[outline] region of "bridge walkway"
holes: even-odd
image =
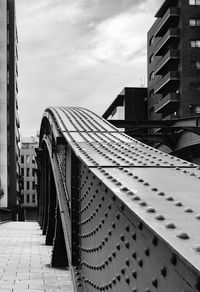
[[[45,246],[45,236],[42,235],[42,232],[37,222],[10,222],[0,225],[0,291],[21,292],[30,291],[34,292],[35,291],[57,291],[74,292],[71,279],[71,274],[69,270],[65,269],[52,268],[49,264],[50,262],[51,252],[52,246]]]

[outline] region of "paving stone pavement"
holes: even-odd
[[[55,291],[74,292],[72,284],[70,271],[66,269],[58,269],[50,267],[50,256],[52,247],[45,245],[45,239],[37,222],[10,222],[0,225],[0,291],[20,292],[33,291],[31,292],[42,291],[48,292]]]

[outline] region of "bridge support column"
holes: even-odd
[[[51,167],[49,167],[48,172],[48,178],[49,176],[48,183],[48,195],[49,199],[48,210],[48,215],[46,233],[46,245],[52,245],[53,243],[54,234],[55,230],[55,219],[56,201],[56,191],[54,179]]]
[[[45,155],[44,172],[44,191],[43,195],[44,201],[43,215],[42,226],[42,234],[45,235],[46,235],[47,223],[48,210],[49,202],[49,179],[50,181],[49,174],[49,170],[50,166],[49,163],[49,159],[47,158],[47,154]]]
[[[54,267],[67,267],[69,266],[66,249],[64,236],[61,219],[59,207],[57,202],[56,213],[56,220],[55,233],[53,243],[52,257],[51,261],[51,265]]]

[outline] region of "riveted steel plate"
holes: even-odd
[[[199,189],[200,181],[197,176],[191,176],[187,169],[187,174],[181,170],[166,168],[150,168],[146,169],[140,168],[119,169],[109,168],[92,170],[104,183],[114,193],[140,218],[173,249],[198,270],[200,270],[200,235],[199,231],[200,225],[200,202]],[[195,169],[196,173],[200,175],[200,171]]]

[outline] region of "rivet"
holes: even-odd
[[[121,272],[124,276],[125,272],[125,269],[123,268],[121,270]]]
[[[200,252],[200,244],[199,244],[195,246],[194,249],[196,252]]]
[[[136,255],[137,257],[135,250],[132,254],[132,256],[135,260],[136,259]]]
[[[170,201],[174,201],[174,199],[170,196],[169,196],[165,198],[167,199],[165,200]]]
[[[151,207],[149,207],[145,210],[150,213],[155,213],[155,209]]]
[[[118,249],[116,250],[120,250],[120,244],[117,244],[116,248]]]
[[[190,208],[185,208],[184,211],[188,213],[193,213],[193,210]]]
[[[200,214],[199,214],[194,217],[199,220],[200,220]]]
[[[137,201],[141,200],[139,196],[135,196],[132,200]]]
[[[158,192],[158,195],[161,196],[165,196],[165,193],[163,192]]]
[[[129,191],[128,190],[127,195],[132,196],[135,194],[131,191]]]
[[[127,259],[125,263],[126,263],[127,266],[130,266],[130,261]]]
[[[123,212],[125,208],[123,204],[122,204],[120,208]]]
[[[137,277],[137,271],[135,269],[132,273],[132,277],[136,279]]]
[[[176,202],[175,205],[176,206],[180,207],[184,205],[180,202]]]
[[[152,281],[152,285],[157,288],[158,284],[158,282],[156,278],[153,278]]]
[[[185,239],[183,240],[189,239],[189,235],[188,234],[184,232],[181,232],[177,234],[177,237],[181,239]]]
[[[122,187],[120,190],[124,192],[127,192],[128,190],[128,188],[126,187]]]
[[[137,238],[136,233],[135,233],[133,234],[132,235],[132,239],[135,240],[136,240],[136,236]]]
[[[132,292],[137,292],[137,291],[136,287],[133,287]]]
[[[130,281],[129,277],[127,277],[125,278],[127,285],[128,283],[129,285]]]
[[[154,218],[156,218],[156,220],[161,220],[159,221],[165,220],[165,217],[162,215],[158,215]]]
[[[120,281],[121,277],[118,273],[117,278],[117,280]]]
[[[144,201],[143,201],[139,203],[141,206],[147,206],[147,203]]]
[[[139,266],[142,267],[143,267],[143,261],[144,260],[140,259],[138,261]]]
[[[146,182],[145,181],[144,186],[149,186],[149,184],[150,183]]]
[[[163,267],[165,266],[161,267],[160,272],[161,275],[165,278],[167,274],[167,271],[165,267]]]
[[[145,250],[145,255],[148,256],[150,255],[150,251],[147,247]]]
[[[124,235],[121,235],[120,237],[121,241],[124,241],[125,239]]]
[[[169,222],[170,223],[166,223],[165,226],[166,228],[171,229],[175,229],[176,227],[173,223]]]
[[[142,230],[143,229],[143,225],[142,222],[139,222],[138,225],[138,229]]]
[[[128,241],[125,243],[126,248],[128,249],[130,245]]]
[[[154,187],[150,190],[154,191],[158,191],[159,190],[155,187]]]
[[[177,263],[177,259],[175,254],[173,254],[170,260],[173,265],[175,266]]]
[[[152,240],[152,242],[156,247],[158,244],[158,240],[156,236],[154,236]]]

